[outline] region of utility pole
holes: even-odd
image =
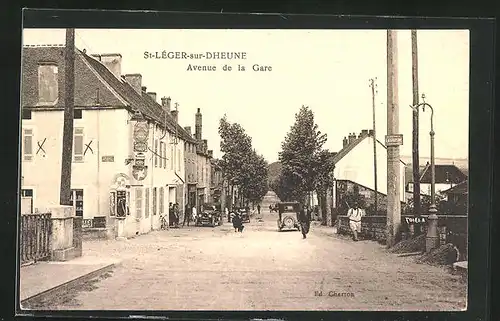
[[[66,33],[65,58],[65,97],[64,118],[62,147],[61,172],[60,195],[60,205],[71,205],[71,174],[73,150],[73,137],[74,105],[74,100],[75,72],[74,68],[75,54],[75,32],[74,28],[67,28]]]
[[[413,192],[413,197],[414,215],[419,218],[421,214],[420,187],[420,176],[419,153],[419,108],[413,108],[412,151]],[[411,30],[412,61],[412,74],[413,96],[413,106],[419,105],[418,71],[418,57],[417,34],[417,30]],[[421,228],[420,224],[415,224],[415,235],[421,235]]]
[[[372,93],[372,102],[373,124],[373,144],[374,166],[374,187],[375,193],[374,206],[375,210],[374,211],[374,215],[377,215],[378,211],[378,196],[377,173],[377,160],[376,147],[377,143],[376,134],[376,121],[375,98],[375,94],[376,94],[375,90],[376,86],[375,79],[371,78],[373,79],[370,79],[370,85]]]
[[[402,137],[399,133],[399,117],[398,94],[397,35],[395,30],[387,30],[387,134],[386,138],[387,152],[387,195],[388,199],[387,206],[387,246],[391,247],[395,244],[397,239],[401,221],[400,184],[400,158],[399,147],[402,143]]]

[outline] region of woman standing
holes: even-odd
[[[299,221],[301,232],[303,236],[303,239],[305,239],[307,234],[308,234],[310,227],[310,221],[309,212],[306,205],[302,205],[300,210],[298,219]]]

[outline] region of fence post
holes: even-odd
[[[73,228],[74,208],[71,206],[65,206],[61,205],[56,207],[52,208],[51,213],[52,230],[51,237],[51,260],[56,261],[66,261],[75,257],[75,249],[73,245]]]

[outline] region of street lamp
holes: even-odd
[[[439,239],[437,227],[438,227],[438,221],[437,210],[435,202],[435,168],[434,145],[434,138],[435,134],[434,130],[433,121],[434,112],[433,107],[429,104],[425,102],[425,94],[422,94],[422,98],[423,102],[413,106],[411,104],[410,107],[415,110],[422,106],[422,109],[425,113],[425,107],[428,107],[431,111],[431,125],[430,136],[431,144],[430,148],[431,168],[431,202],[429,210],[428,223],[428,228],[426,238],[426,251],[428,252],[439,245]]]

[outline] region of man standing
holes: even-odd
[[[182,226],[184,227],[184,226],[187,221],[187,223],[188,227],[191,220],[190,212],[190,208],[189,204],[186,204],[184,212],[184,217]]]
[[[261,207],[259,203],[257,206],[258,215],[259,214],[260,216],[260,213]]]
[[[191,212],[194,225],[196,226],[197,212],[196,206],[195,204],[192,208],[192,211]]]
[[[299,221],[301,232],[303,236],[303,239],[305,239],[307,234],[308,234],[310,226],[310,218],[308,209],[306,205],[302,205],[300,210],[298,219]]]
[[[361,231],[361,219],[364,215],[364,211],[360,208],[359,209],[358,203],[359,202],[355,201],[353,207],[348,210],[347,216],[349,219],[349,225],[351,230],[353,234],[353,239],[354,241],[358,241],[358,235]]]

